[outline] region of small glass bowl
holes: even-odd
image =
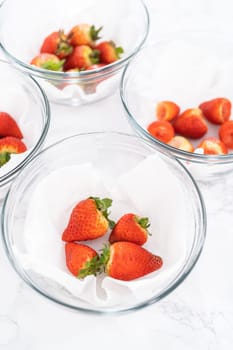
[[[147,9],[143,1],[139,0],[116,1],[112,0],[92,0],[84,1],[78,0],[56,1],[56,6],[51,2],[44,0],[34,3],[29,0],[6,0],[0,8],[0,46],[8,59],[15,63],[20,69],[31,74],[37,78],[50,100],[56,103],[75,106],[95,102],[114,93],[119,84],[123,68],[139,50],[147,38],[149,27],[149,17]],[[113,40],[117,46],[123,47],[124,53],[121,59],[113,63],[98,69],[78,72],[58,72],[45,70],[29,64],[34,56],[39,55],[39,50],[45,37],[56,30],[63,29],[67,32],[74,26],[80,23],[94,24],[97,28],[103,26],[101,33],[102,40]]]
[[[157,153],[149,143],[136,136],[111,132],[73,135],[49,147],[36,156],[23,170],[12,185],[4,201],[2,216],[2,229],[4,246],[8,257],[19,276],[32,288],[47,298],[71,309],[100,313],[111,313],[135,310],[157,302],[171,292],[185,279],[196,263],[203,247],[206,231],[206,220],[205,207],[200,193],[193,179],[184,166],[174,158]],[[83,283],[71,275],[65,278],[65,283],[60,283],[60,272],[68,272],[65,266],[64,244],[61,240],[61,229],[64,225],[65,210],[58,209],[57,203],[66,201],[65,197],[79,196],[79,191],[85,191],[80,181],[90,181],[90,175],[94,183],[98,177],[96,174],[101,175],[103,182],[117,197],[112,202],[122,201],[124,213],[128,201],[133,200],[144,208],[147,215],[148,211],[154,214],[150,217],[152,235],[144,247],[163,257],[164,266],[152,280],[150,275],[130,282],[124,282],[115,290],[112,286],[113,299],[119,293],[117,303],[105,298],[111,292],[104,294],[103,303],[97,305],[92,303],[92,299],[87,303],[79,293],[74,294],[67,290],[68,282],[67,278],[72,278],[72,284]],[[93,164],[95,170],[81,180],[75,167],[84,165],[85,170]],[[85,291],[85,296],[101,295],[101,284],[92,288],[90,283]],[[45,226],[39,235],[33,236],[35,220]],[[140,291],[136,297],[126,294],[124,283],[133,288],[137,295],[138,287]],[[149,165],[150,169],[144,176],[139,175]],[[33,198],[39,209],[33,210]],[[44,225],[50,215],[51,225]],[[109,279],[108,283],[113,286],[116,280]],[[60,270],[55,272],[54,260]],[[78,190],[70,189],[74,186],[81,186]],[[34,254],[30,241],[34,245],[36,239]],[[34,196],[39,193],[40,201]],[[112,207],[112,216],[116,208]],[[61,214],[55,215],[56,209]],[[95,185],[90,183],[91,189]],[[42,206],[43,196],[45,201]]]
[[[233,152],[226,155],[205,155],[183,151],[162,142],[155,138],[147,132],[147,127],[151,122],[156,120],[155,113],[156,104],[161,101],[168,100],[175,102],[181,107],[181,111],[190,108],[196,108],[201,103],[217,97],[227,97],[233,104],[233,87],[232,83],[233,69],[233,40],[219,33],[199,32],[187,32],[183,33],[170,34],[169,38],[158,41],[142,49],[138,56],[127,66],[123,74],[121,84],[121,98],[129,121],[134,130],[153,144],[159,150],[165,153],[169,153],[181,160],[191,173],[199,180],[206,181],[220,174],[233,171]],[[218,137],[218,126],[208,123],[208,132],[203,138],[210,136]],[[201,140],[196,140],[193,145],[197,147]]]
[[[12,180],[16,177],[19,172],[41,148],[45,141],[49,126],[50,120],[50,110],[49,103],[45,94],[37,82],[31,77],[18,71],[9,63],[0,60],[0,87],[1,93],[0,110],[11,114],[18,122],[24,136],[23,140],[27,147],[27,152],[16,155],[12,155],[10,160],[0,168],[0,199],[2,199],[6,193]]]

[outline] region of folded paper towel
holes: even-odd
[[[148,157],[131,170],[119,177],[112,186],[109,181],[107,187],[105,183],[105,174],[91,164],[87,163],[75,166],[62,168],[45,177],[37,186],[32,196],[28,210],[24,228],[24,239],[25,245],[24,250],[15,252],[23,264],[25,270],[34,278],[42,277],[48,284],[55,283],[55,289],[60,289],[60,293],[68,293],[72,296],[96,307],[107,307],[138,302],[149,298],[157,294],[174,279],[183,266],[187,255],[186,234],[187,220],[189,220],[188,207],[183,199],[184,195],[181,182],[164,161],[155,155]],[[164,261],[162,269],[137,280],[128,282],[116,280],[106,276],[89,276],[83,280],[76,279],[68,270],[65,264],[64,243],[61,239],[61,234],[66,226],[72,209],[76,203],[90,196],[110,197],[114,200],[111,210],[111,218],[116,221],[125,213],[134,212],[142,216],[149,216],[151,224],[150,230],[152,235],[144,247],[162,257]],[[99,239],[85,243],[99,250],[108,239],[109,233]]]

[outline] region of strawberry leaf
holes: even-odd
[[[98,255],[93,258],[87,262],[86,263],[84,266],[84,268],[80,270],[78,275],[77,278],[82,279],[89,275],[95,275],[105,272],[106,268],[107,265],[110,258],[110,249],[109,245],[104,245],[104,247],[100,250],[102,251],[101,255]]]
[[[108,208],[110,208],[112,204],[112,199],[108,198],[105,198],[101,199],[98,197],[89,197],[94,200],[97,208],[102,213],[104,217],[108,220],[109,226],[111,229],[115,226],[115,222],[109,219],[110,211],[109,213]]]
[[[53,71],[61,71],[63,67],[63,65],[65,61],[66,60],[61,60],[57,62],[51,61],[53,60],[49,60],[41,64],[41,68],[42,68]]]
[[[121,47],[116,47],[115,51],[117,58],[120,58],[120,55],[124,53],[124,49]]]
[[[90,29],[90,36],[93,41],[95,41],[101,38],[99,35],[99,33],[102,29],[103,28],[102,26],[99,28],[97,30],[93,24]]]
[[[99,257],[98,255],[86,262],[83,268],[83,269],[80,270],[78,275],[77,278],[82,279],[89,275],[96,275],[98,270]]]
[[[144,229],[147,231],[148,235],[152,236],[151,235],[151,233],[147,230],[150,226],[149,219],[148,217],[144,217],[140,218],[141,217],[136,217],[135,219],[138,224]]]
[[[100,59],[99,57],[100,55],[100,51],[95,49],[96,50],[92,50],[92,52],[89,57],[90,57],[90,59],[92,63],[92,64],[96,64],[99,63]]]
[[[11,157],[10,153],[6,152],[2,152],[1,154],[0,152],[0,167],[7,163],[10,159]]]

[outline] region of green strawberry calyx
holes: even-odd
[[[90,36],[93,41],[95,41],[101,39],[101,36],[100,38],[99,34],[103,27],[102,26],[97,29],[96,29],[94,25],[93,24],[90,28]]]
[[[9,152],[1,152],[0,155],[0,167],[4,165],[5,164],[10,160],[11,156]]]
[[[98,64],[100,60],[100,51],[95,49],[94,49],[89,56],[90,59],[92,64]]]
[[[98,197],[90,197],[91,200],[92,198],[95,202],[97,208],[103,215],[108,221],[110,229],[113,229],[114,225],[115,227],[115,222],[109,219],[110,212],[107,210],[111,207],[112,203],[112,199],[108,198],[105,198],[101,199]]]
[[[56,53],[58,55],[62,53],[66,56],[67,56],[72,53],[73,49],[72,45],[70,45],[66,36],[63,30],[60,30],[59,33],[59,38]]]
[[[62,71],[64,63],[65,63],[65,60],[61,60],[54,62],[56,61],[51,60],[47,60],[47,61],[41,64],[40,67],[47,70],[56,71]]]
[[[135,219],[138,224],[145,230],[147,231],[148,235],[152,235],[148,232],[147,228],[148,229],[150,226],[149,218],[147,217],[140,217],[136,216]]]
[[[124,49],[121,47],[116,47],[116,45],[114,41],[110,41],[109,43],[112,47],[113,48],[117,59],[118,59],[122,58],[120,57],[122,53],[123,54],[124,53]]]
[[[82,279],[89,275],[95,275],[100,274],[106,271],[106,268],[108,263],[110,259],[110,246],[105,244],[103,248],[101,250],[102,253],[101,254],[96,256],[87,262],[85,264],[83,268],[83,269],[80,270],[79,273],[77,277],[80,279]]]
[[[97,255],[85,263],[83,267],[79,272],[77,278],[82,279],[89,275],[96,275],[97,273],[97,267],[99,259],[99,256]]]
[[[123,54],[124,53],[124,49],[121,47],[116,47],[115,49],[115,53],[118,59],[122,58],[120,57],[122,53]]]

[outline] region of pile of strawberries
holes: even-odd
[[[147,228],[150,226],[148,218],[141,218],[136,215],[131,213],[123,215],[116,224],[108,218],[109,213],[108,210],[112,204],[112,200],[108,198],[101,199],[97,197],[90,197],[79,202],[73,209],[67,226],[62,235],[62,240],[66,242],[65,248],[66,258],[66,264],[70,272],[75,276],[79,278],[83,278],[89,275],[97,275],[104,272],[112,278],[127,281],[136,279],[159,269],[163,263],[162,259],[141,247],[148,239],[148,232]],[[78,242],[85,241],[94,240],[107,234],[109,227],[112,231],[108,239],[109,243],[105,245],[100,255],[92,248]]]
[[[188,152],[194,152],[194,147],[189,139],[198,139],[203,137],[208,131],[208,127],[206,120],[215,125],[221,125],[218,131],[219,139],[214,137],[209,137],[201,140],[197,148],[203,148],[204,154],[211,155],[223,155],[228,153],[228,149],[233,149],[233,120],[229,120],[231,113],[231,103],[229,99],[225,98],[217,98],[201,103],[198,108],[187,109],[181,115],[179,105],[171,101],[163,101],[159,103],[156,108],[156,113],[157,121],[151,123],[147,128],[147,129],[152,136],[169,145]]]
[[[2,166],[10,160],[10,155],[13,153],[21,153],[25,152],[27,148],[26,148],[25,144],[20,140],[24,137],[18,125],[14,119],[11,115],[5,112],[0,112],[0,167]]]
[[[65,34],[63,30],[60,30],[52,33],[46,37],[40,49],[40,54],[32,59],[31,64],[44,69],[55,71],[63,71],[67,72],[74,71],[90,70],[97,69],[114,62],[118,60],[123,52],[122,47],[117,47],[113,41],[103,41],[97,44],[96,41],[100,39],[99,34],[102,28],[102,27],[96,29],[94,25],[84,24],[78,24],[70,30],[69,34]]]

